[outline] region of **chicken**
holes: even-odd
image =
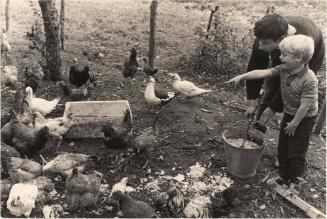
[[[97,173],[86,175],[80,173],[77,168],[74,168],[71,174],[66,181],[66,195],[68,207],[73,211],[84,208],[93,206],[96,204],[100,190],[102,175],[97,174]]]
[[[151,127],[144,130],[143,130],[141,134],[135,137],[131,140],[131,145],[135,154],[139,156],[140,154],[144,154],[146,161],[143,167],[141,168],[146,168],[148,163],[151,158],[151,153],[153,149],[157,144],[158,142],[157,138],[157,134],[153,127]]]
[[[7,201],[7,207],[11,214],[18,216],[25,215],[23,216],[29,217],[33,208],[35,207],[35,201],[38,193],[38,189],[37,186],[25,183],[20,183],[13,185],[13,186],[10,192],[9,197]]]
[[[44,77],[43,69],[42,68],[40,64],[31,62],[33,63],[26,63],[25,70],[24,68],[23,74],[25,78],[33,77],[34,78],[39,81],[41,81]],[[35,93],[34,89],[33,90]]]
[[[1,67],[1,82],[3,86],[6,86],[12,89],[15,89],[18,81],[17,76],[17,68],[15,66],[11,65],[10,66],[6,65],[8,66]]]
[[[31,156],[41,149],[43,149],[47,141],[49,134],[49,128],[46,126],[40,129],[37,129],[33,127],[30,127],[22,123],[16,119],[14,119],[12,125],[12,134],[13,140],[12,138],[13,146],[22,154],[24,154],[28,156]]]
[[[181,217],[181,215],[183,212],[185,206],[184,203],[184,196],[180,189],[177,188],[176,184],[172,181],[170,181],[170,182],[167,193],[169,197],[167,201],[167,206],[169,211],[172,216],[177,217]]]
[[[77,59],[75,58],[73,62],[74,63],[70,68],[69,75],[69,79],[70,83],[71,83],[76,86],[79,87],[83,85],[88,82],[90,79],[94,80],[94,77],[92,77],[90,78],[89,68],[90,67],[86,66],[82,70],[78,68],[77,63]],[[94,81],[89,81],[91,82],[93,82]]]
[[[40,81],[34,76],[28,76],[30,77],[26,77],[25,80],[25,87],[31,87],[34,93],[38,90],[37,89],[39,86]]]
[[[157,216],[154,210],[151,206],[146,203],[142,201],[134,200],[126,195],[124,195],[121,191],[117,191],[112,194],[112,199],[118,202],[124,218],[152,218]]]
[[[135,191],[135,189],[129,186],[127,186],[128,180],[127,176],[126,178],[125,176],[121,181],[115,184],[112,188],[109,198],[111,198],[113,193],[117,191],[121,191],[124,195],[127,192],[131,192]]]
[[[220,217],[227,216],[230,214],[231,210],[233,207],[233,203],[237,195],[237,193],[238,191],[233,188],[230,187],[226,189],[221,193],[219,193],[213,197],[211,197],[212,207],[212,216],[216,218],[216,217]]]
[[[172,83],[173,89],[177,92],[182,93],[184,96],[189,97],[194,97],[203,94],[212,92],[212,90],[208,90],[197,87],[193,82],[182,80],[181,79],[179,75],[175,73],[169,73],[169,74],[173,79],[173,85]]]
[[[80,171],[84,170],[84,169],[88,162],[94,161],[98,159],[94,156],[91,156],[82,154],[70,153],[64,153],[66,154],[61,154],[56,157],[56,158],[49,162],[44,166],[43,167],[43,171],[46,172],[62,173],[66,175],[67,176],[71,175],[73,169],[76,168]]]
[[[20,155],[18,151],[12,147],[2,142],[1,143],[1,154],[2,156],[13,157],[20,157]]]
[[[88,99],[91,97],[91,92],[93,88],[93,86],[89,83],[88,83],[82,88],[73,88],[73,89],[68,86],[65,82],[58,82],[59,85],[63,90],[64,95],[70,98],[71,101],[79,101],[83,100]]]
[[[60,205],[54,205],[48,206],[50,205],[45,205],[42,210],[43,214],[45,219],[56,218],[62,218],[63,213],[64,213],[63,207]]]
[[[35,112],[34,115],[35,117],[34,122],[34,126],[36,129],[40,129],[44,127],[48,127],[49,129],[49,136],[55,139],[58,139],[59,141],[57,145],[57,152],[63,139],[63,135],[68,131],[73,124],[73,120],[72,122],[70,114],[66,117],[60,117],[52,119],[45,119],[43,115],[39,112]]]
[[[117,125],[111,124],[107,124],[102,127],[102,130],[104,134],[103,142],[107,147],[115,149],[126,149],[129,145],[129,136],[132,129],[131,117],[131,113],[128,109],[125,113],[125,116],[121,124]]]
[[[143,67],[143,71],[148,75],[146,76],[152,76],[158,72],[158,69],[156,68],[152,68],[148,63],[148,62],[147,58],[144,58],[142,59],[144,63]]]
[[[13,138],[13,131],[12,127],[13,121],[15,118],[22,123],[26,125],[31,126],[33,121],[33,116],[31,111],[28,106],[27,102],[24,101],[22,106],[18,110],[21,112],[16,114],[14,110],[11,109],[10,112],[10,121],[3,126],[1,130],[1,140],[5,143],[12,146],[13,144],[12,140]]]
[[[14,182],[20,182],[29,181],[34,179],[38,177],[42,172],[42,168],[40,164],[34,161],[26,159],[24,159],[16,157],[9,157],[5,155],[1,155],[1,161],[2,171],[10,176],[10,179]]]
[[[122,73],[124,78],[126,78],[130,77],[132,82],[132,80],[138,69],[139,65],[137,61],[137,52],[135,48],[133,48],[130,50],[130,54],[129,57],[125,57],[124,64],[124,68]]]
[[[9,51],[11,50],[11,46],[10,46],[8,38],[4,29],[2,29],[1,34],[1,54],[4,51]]]
[[[26,100],[29,105],[29,106],[32,111],[37,111],[43,114],[44,116],[51,112],[53,110],[54,110],[60,99],[58,98],[53,99],[55,100],[50,101],[44,100],[46,99],[38,98],[34,97],[32,88],[31,87],[27,87],[26,90]]]

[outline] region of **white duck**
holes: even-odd
[[[169,74],[173,79],[173,85],[172,83],[173,89],[177,92],[182,93],[184,96],[189,97],[194,97],[203,94],[207,93],[212,92],[212,90],[208,90],[197,87],[194,83],[189,81],[183,80],[181,80],[180,76],[176,73],[169,73]]]
[[[57,173],[63,173],[68,176],[72,174],[73,168],[77,168],[79,171],[83,171],[87,163],[90,159],[94,157],[95,156],[91,156],[83,154],[69,153],[65,153],[67,154],[61,154],[59,155],[54,159],[49,162],[44,166],[43,167],[43,171],[45,171]]]
[[[162,106],[166,104],[175,97],[175,93],[173,92],[164,93],[159,91],[155,90],[155,80],[154,78],[150,76],[149,78],[149,82],[145,90],[144,95],[145,100],[149,105],[158,106]]]
[[[121,191],[124,195],[127,192],[131,192],[135,191],[135,189],[129,186],[127,186],[128,178],[126,177],[124,177],[121,181],[115,184],[112,188],[112,190],[110,194],[109,198],[111,198],[112,194],[117,191]]]
[[[33,91],[31,87],[26,87],[26,99],[25,99],[29,105],[29,106],[32,111],[36,111],[40,112],[44,116],[49,113],[55,108],[58,103],[60,99],[61,98],[55,98],[55,99],[51,101],[47,101],[47,100],[41,98],[37,98],[33,95]]]

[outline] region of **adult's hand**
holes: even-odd
[[[258,104],[258,103],[257,99],[251,99],[247,101],[247,105],[246,114],[249,116],[247,117],[253,118],[255,113],[256,108]]]

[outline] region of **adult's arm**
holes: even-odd
[[[269,60],[269,53],[259,49],[259,40],[256,38],[253,44],[252,48],[252,52],[248,65],[247,72],[258,69],[266,69],[268,68]],[[247,99],[256,99],[259,97],[260,91],[261,88],[264,80],[262,79],[256,79],[252,80],[247,80],[246,83]]]

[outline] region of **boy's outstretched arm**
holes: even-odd
[[[235,85],[240,84],[238,83],[242,80],[251,79],[257,79],[269,77],[273,75],[273,71],[272,73],[271,69],[266,69],[264,70],[254,70],[237,76],[225,82],[226,83],[235,83]]]
[[[312,98],[301,98],[301,104],[297,111],[295,116],[291,122],[287,123],[287,125],[284,129],[286,135],[290,136],[294,136],[296,129],[305,116],[311,103],[312,103]]]

